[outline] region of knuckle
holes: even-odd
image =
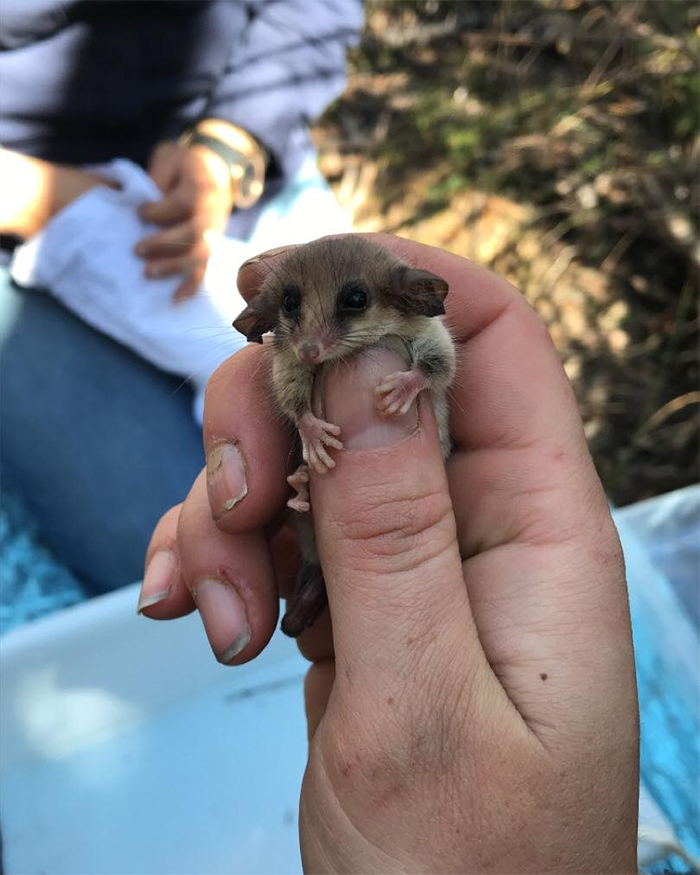
[[[202,236],[206,228],[206,225],[202,218],[201,214],[198,212],[194,212],[188,219],[186,223],[188,229],[193,238],[199,240]]]
[[[370,710],[373,717],[357,722],[352,708],[342,708],[333,722],[333,756],[326,759],[333,771],[332,780],[344,783],[356,781],[362,785],[368,803],[385,804],[389,799],[400,804],[401,797],[414,798],[417,783],[434,792],[453,792],[474,769],[473,759],[466,753],[472,746],[481,745],[480,732],[469,717],[467,698],[482,692],[476,688],[468,695],[463,691],[467,686],[478,687],[479,681],[475,672],[468,675],[469,684],[441,659],[435,658],[432,672],[401,690],[397,688],[391,696],[375,699]]]
[[[201,233],[191,241],[192,254],[195,261],[198,265],[206,264],[209,254],[209,247]]]
[[[190,192],[185,188],[181,187],[172,197],[172,205],[173,211],[177,213],[183,218],[188,218],[191,216],[193,208],[193,199]]]
[[[197,246],[199,242],[199,234],[197,229],[191,221],[183,224],[180,232],[178,236],[182,246],[191,249]]]
[[[153,532],[147,555],[149,561],[153,553],[160,549],[168,548],[173,550],[176,546],[177,540],[177,529],[182,505],[180,504],[169,509],[160,519],[157,523]]]
[[[387,500],[374,491],[358,502],[356,512],[349,514],[338,524],[344,540],[369,561],[381,560],[383,567],[391,573],[407,570],[434,558],[446,550],[455,541],[456,531],[452,506],[448,495],[444,492],[429,492],[419,496],[403,497]]]

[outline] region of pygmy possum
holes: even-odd
[[[313,623],[326,604],[326,587],[316,547],[308,487],[310,467],[319,476],[336,466],[331,451],[342,451],[341,429],[325,419],[313,386],[325,363],[342,360],[370,347],[386,346],[399,352],[407,362],[407,369],[386,376],[374,389],[377,414],[389,417],[406,414],[422,390],[429,391],[435,412],[444,458],[450,454],[447,392],[455,374],[455,348],[443,319],[448,282],[433,273],[410,266],[387,249],[362,237],[351,236],[324,239],[293,248],[267,275],[258,294],[232,324],[251,342],[263,343],[263,335],[272,331],[271,389],[278,408],[294,426],[297,436],[296,460],[301,463],[287,479],[297,494],[289,500],[302,558],[301,569],[280,628],[294,638]]]

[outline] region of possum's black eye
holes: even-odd
[[[344,310],[360,311],[366,309],[369,302],[369,295],[364,283],[357,281],[352,281],[343,286],[339,299],[340,308]]]
[[[285,313],[292,315],[299,310],[301,302],[301,292],[298,286],[294,285],[286,285],[283,291],[282,306]]]

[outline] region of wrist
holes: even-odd
[[[0,173],[3,195],[0,201],[0,232],[26,239],[41,230],[55,214],[85,192],[98,185],[118,186],[91,172],[30,157],[23,154],[0,148]]]
[[[51,215],[50,196],[52,185],[53,166],[46,162],[4,149],[0,149],[0,177],[2,178],[3,196],[0,202],[0,232],[23,238],[31,237],[47,222]]]
[[[189,152],[197,155],[208,175],[219,191],[229,197],[231,207],[234,206],[235,185],[233,184],[231,174],[227,162],[217,153],[204,144],[197,142],[183,142]]]
[[[51,190],[52,194],[49,205],[49,218],[50,218],[89,190],[98,186],[106,186],[111,188],[118,189],[120,185],[81,168],[54,164],[51,168]]]
[[[192,129],[198,133],[213,137],[232,148],[239,150],[247,154],[259,153],[265,155],[266,150],[252,134],[240,127],[222,119],[209,118],[200,120]]]
[[[200,148],[215,156],[228,171],[233,205],[240,208],[247,208],[256,203],[262,193],[267,159],[267,153],[263,146],[250,134],[245,130],[220,119],[204,119],[184,134],[180,142],[189,148]]]

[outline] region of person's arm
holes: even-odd
[[[297,641],[312,664],[305,683],[310,755],[301,794],[300,831],[304,868],[310,872],[636,872],[639,729],[632,644],[623,559],[608,504],[587,448],[575,399],[553,344],[533,310],[509,283],[455,254],[380,234],[376,241],[449,282],[447,321],[459,348],[450,415],[454,450],[445,467],[430,402],[423,396],[402,430],[388,430],[374,409],[373,388],[397,366],[392,353],[375,349],[329,371],[324,387],[325,413],[342,428],[343,450],[332,473],[311,476],[310,487],[318,549],[327,585],[329,608]],[[214,654],[232,666],[250,661],[265,647],[276,625],[279,600],[294,573],[294,548],[277,527],[288,495],[289,434],[270,401],[266,347],[252,344],[221,365],[209,383],[203,420],[207,464],[184,502],[162,517],[151,540],[139,608],[152,619],[168,619],[198,609]],[[279,266],[279,251],[245,264],[237,279],[244,298],[254,297],[267,273]]]
[[[248,5],[248,21],[231,45],[230,60],[193,131],[209,136],[252,159],[258,167],[257,174],[262,180],[267,159],[286,175],[292,174],[309,148],[308,126],[344,88],[346,79],[346,48],[356,40],[364,19],[360,0],[327,0],[309,5],[309,0],[253,0]],[[175,296],[178,300],[194,293],[203,280],[210,253],[209,233],[222,231],[233,207],[250,205],[249,198],[239,198],[241,185],[218,154],[203,144],[163,143],[155,149],[148,171],[163,192],[163,199],[143,206],[141,216],[162,229],[140,241],[135,252],[145,260],[144,273],[152,277],[183,275]]]
[[[0,147],[0,188],[2,192],[0,199],[0,233],[27,238],[38,232],[54,214],[88,190],[98,185],[110,185],[102,178],[81,168],[59,165],[30,157]]]
[[[306,0],[255,0],[249,4],[249,23],[238,36],[231,49],[229,65],[213,92],[204,112],[205,117],[222,119],[240,127],[259,140],[270,152],[280,167],[291,173],[299,156],[299,142],[306,142],[308,125],[343,91],[346,81],[346,49],[357,41],[363,22],[362,4],[357,0],[328,0],[311,4]]]

